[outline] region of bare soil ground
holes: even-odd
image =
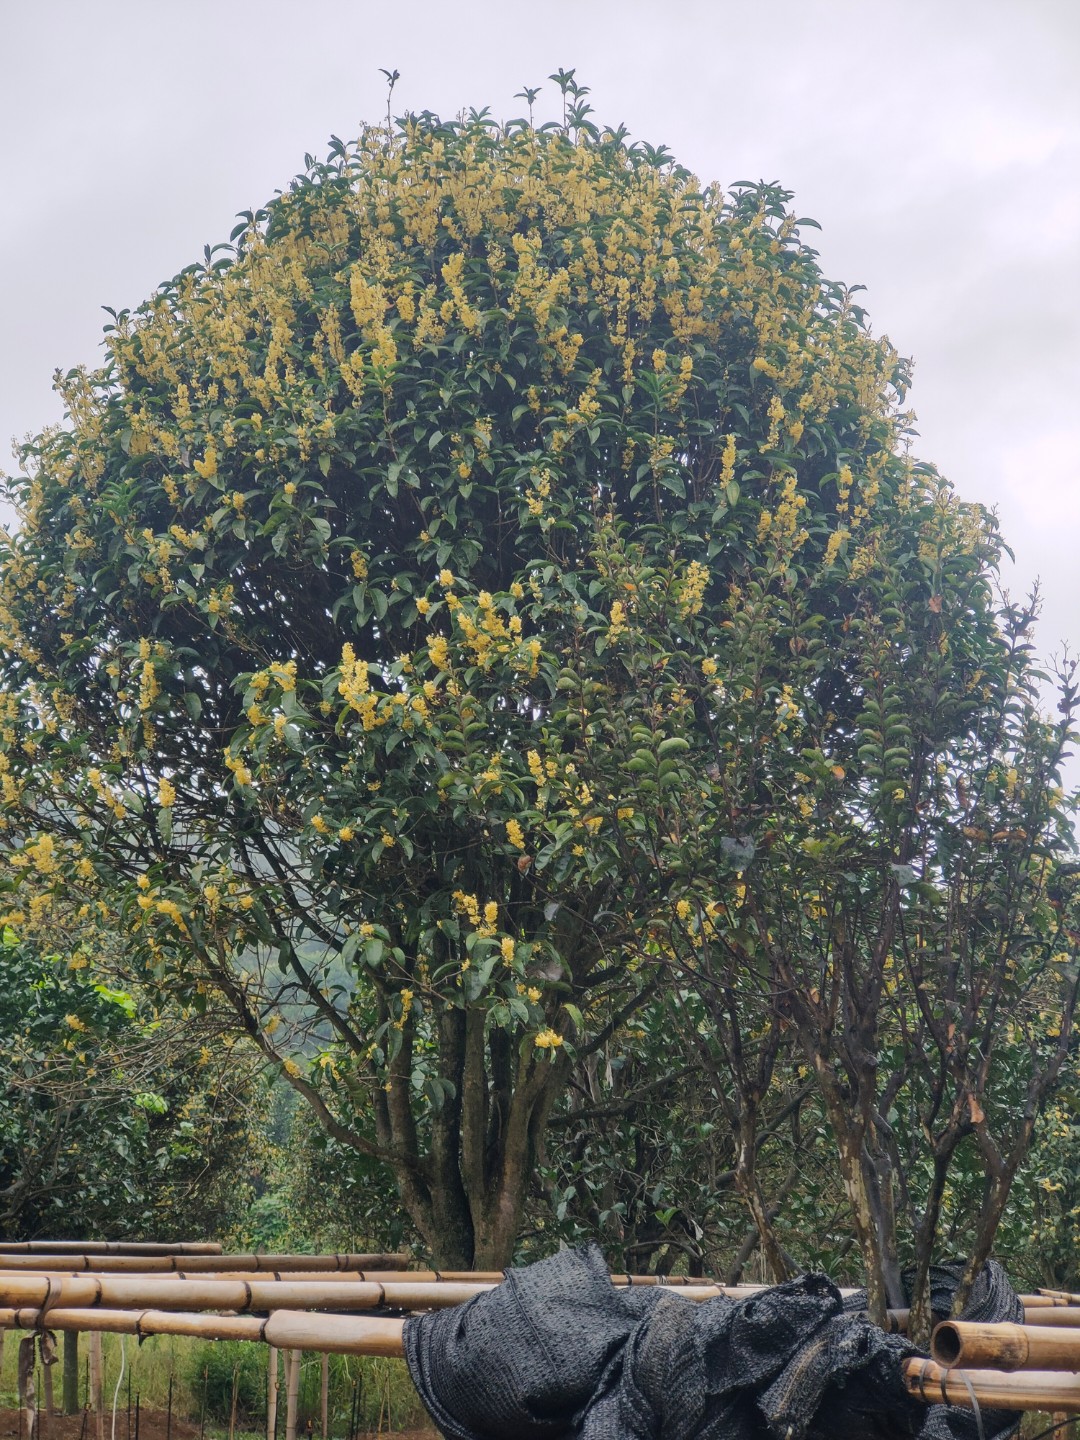
[[[174,1415],[170,1426],[166,1412],[141,1410],[139,1420],[139,1440],[199,1440],[199,1426]],[[80,1415],[40,1417],[40,1426],[35,1429],[34,1440],[96,1440],[96,1430],[93,1417]],[[0,1409],[0,1440],[25,1440],[20,1424],[19,1412],[15,1409]],[[393,1435],[394,1440],[437,1440],[438,1432],[434,1429],[415,1429],[407,1431],[381,1432]],[[128,1440],[127,1411],[117,1413],[116,1440]],[[106,1414],[105,1440],[111,1440],[111,1414]],[[371,1440],[377,1432],[367,1432],[356,1440]]]

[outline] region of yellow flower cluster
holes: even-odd
[[[706,588],[710,577],[707,567],[695,560],[691,562],[683,579],[679,593],[679,604],[682,615],[685,619],[699,614],[702,608]]]
[[[250,770],[241,758],[228,750],[224,750],[223,755],[225,766],[232,774],[237,785],[241,787],[250,786],[252,782],[252,775]]]

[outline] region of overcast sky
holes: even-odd
[[[96,361],[105,306],[131,306],[229,232],[236,212],[260,205],[335,134],[347,139],[386,112],[382,67],[401,70],[393,111],[489,106],[499,118],[523,113],[514,92],[539,83],[538,120],[557,115],[554,69],[574,66],[601,123],[626,123],[634,137],[665,144],[704,180],[774,179],[794,191],[796,212],[820,221],[823,266],[829,277],[863,285],[873,327],[914,358],[921,455],[936,462],[965,496],[996,507],[1018,562],[1008,581],[1017,592],[1041,576],[1045,599],[1040,649],[1080,648],[1080,93],[1080,0],[642,0],[518,3],[334,0],[0,0],[0,443],[0,466],[8,469],[7,440],[60,418],[50,379],[54,368]]]

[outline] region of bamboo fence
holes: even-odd
[[[87,1333],[90,1337],[91,1410],[100,1429],[100,1336],[104,1332],[142,1336],[163,1334],[264,1342],[268,1347],[267,1418],[276,1424],[279,1404],[278,1355],[283,1351],[287,1440],[296,1440],[300,1352],[313,1350],[325,1356],[319,1402],[326,1411],[327,1354],[401,1356],[403,1315],[457,1305],[502,1283],[502,1273],[407,1271],[404,1255],[225,1255],[197,1245],[123,1247],[123,1242],[52,1242],[46,1251],[8,1242],[0,1248],[0,1343],[5,1331]],[[1023,1296],[1024,1324],[978,1324],[946,1320],[934,1332],[931,1358],[905,1362],[905,1385],[925,1402],[1051,1411],[1061,1419],[1080,1414],[1080,1296],[1050,1290]],[[766,1287],[727,1286],[700,1278],[612,1275],[615,1286],[670,1285],[688,1299],[703,1301],[722,1294],[741,1299]],[[21,1385],[20,1399],[27,1414],[36,1407],[32,1372]],[[889,1329],[905,1330],[907,1311],[889,1311]]]

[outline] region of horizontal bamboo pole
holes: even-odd
[[[278,1347],[323,1352],[372,1355],[399,1358],[403,1357],[403,1319],[345,1316],[325,1316],[287,1311],[279,1311],[271,1314],[264,1324],[264,1340]]]
[[[155,1334],[187,1335],[207,1339],[260,1340],[265,1321],[255,1316],[217,1315],[160,1311],[152,1309],[131,1311],[59,1307],[43,1312],[37,1307],[0,1308],[0,1329],[34,1330],[40,1326],[52,1330],[102,1333],[134,1334],[140,1337]]]
[[[1025,1305],[1025,1324],[1046,1327],[1080,1329],[1080,1307],[1070,1308],[1033,1308]]]
[[[1080,1414],[1080,1376],[1058,1372],[1032,1371],[1013,1373],[990,1369],[960,1369],[944,1367],[933,1361],[912,1358],[904,1363],[904,1382],[909,1393],[928,1404],[942,1403],[972,1408],[972,1394],[979,1405],[1013,1411],[1036,1410],[1072,1415]]]
[[[1060,1303],[1080,1305],[1080,1294],[1071,1292],[1040,1287],[1038,1293],[1039,1297],[1044,1297],[1052,1299]]]
[[[152,1276],[136,1280],[120,1277],[78,1275],[56,1279],[31,1276],[0,1274],[0,1306],[54,1308],[104,1308],[126,1310],[141,1308],[178,1311],[225,1310],[240,1312],[267,1312],[275,1309],[363,1310],[383,1307],[406,1310],[451,1307],[495,1287],[490,1283],[412,1282],[405,1271],[399,1277],[385,1283],[358,1282],[334,1284],[259,1279],[227,1281]]]
[[[34,1270],[7,1270],[0,1266],[0,1282],[14,1276],[58,1280],[73,1278],[123,1279],[161,1283],[213,1280],[248,1281],[256,1278],[268,1281],[315,1282],[328,1287],[342,1283],[388,1283],[407,1279],[427,1283],[438,1283],[448,1278],[436,1272],[400,1270],[355,1270],[335,1272],[313,1271],[190,1271],[182,1269],[165,1271],[103,1271],[95,1269],[45,1268]],[[490,1283],[502,1283],[503,1272],[474,1272],[468,1274],[469,1280]]]
[[[1080,1371],[1080,1335],[1074,1327],[1029,1326],[1009,1323],[978,1323],[947,1320],[936,1327],[932,1336],[931,1351],[933,1359],[944,1366],[989,1367],[1006,1371],[1027,1370]]]
[[[140,1273],[166,1273],[178,1271],[202,1274],[221,1271],[290,1273],[304,1271],[316,1273],[374,1269],[398,1271],[406,1269],[408,1257],[403,1255],[381,1254],[290,1255],[282,1254],[196,1255],[139,1256],[114,1254],[88,1256],[34,1253],[0,1255],[0,1272],[46,1270],[63,1272]]]
[[[222,1246],[216,1242],[149,1242],[85,1240],[32,1240],[17,1242],[0,1240],[0,1256],[12,1254],[36,1254],[89,1255],[112,1254],[158,1256],[167,1255],[222,1255]]]
[[[243,1315],[221,1316],[147,1309],[130,1311],[76,1308],[52,1308],[43,1315],[38,1307],[0,1308],[0,1329],[34,1330],[40,1324],[54,1330],[138,1335],[171,1334],[217,1339],[259,1341],[289,1349],[399,1357],[403,1355],[402,1331],[404,1323],[401,1319],[309,1314],[286,1311],[276,1312],[265,1318]]]

